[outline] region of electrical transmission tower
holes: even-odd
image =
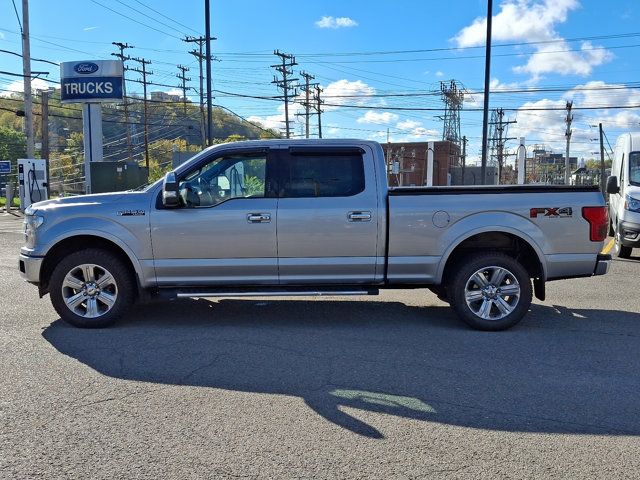
[[[146,69],[147,65],[151,64],[151,61],[140,58],[131,58],[131,60],[140,64],[142,69],[136,68],[126,67],[125,70],[136,72],[142,76],[142,80],[132,80],[135,82],[143,84],[143,100],[144,122],[144,139],[145,165],[148,171],[149,167],[149,137],[148,132],[148,109],[147,86],[148,84],[147,79],[147,75],[151,75],[154,73]]]
[[[286,138],[290,138],[289,104],[290,98],[296,96],[297,94],[295,82],[297,82],[298,78],[289,78],[293,73],[292,67],[298,64],[297,63],[293,55],[282,53],[278,50],[274,50],[274,55],[278,56],[281,60],[281,64],[270,65],[283,77],[279,79],[276,75],[272,83],[276,84],[278,88],[282,89],[283,94],[280,98],[284,99],[285,113],[285,126]]]
[[[126,89],[126,77],[123,73],[123,91],[124,105],[125,127],[127,143],[128,159],[131,160],[132,154],[131,136],[129,119],[128,104]],[[119,49],[119,53],[113,53],[110,55],[117,57],[122,61],[124,66],[126,61],[132,58],[128,55],[124,55],[124,51],[127,49],[134,48],[133,46],[127,43],[117,42],[113,42],[111,43]]]
[[[502,171],[505,164],[505,159],[510,155],[505,152],[505,143],[510,140],[515,140],[515,137],[508,137],[508,128],[510,124],[518,123],[514,120],[504,120],[504,111],[501,107],[492,111],[490,125],[490,134],[489,138],[490,144],[491,159],[495,158],[495,162],[491,162],[498,167],[498,183],[500,183],[502,179]]]
[[[464,92],[458,86],[455,80],[450,80],[450,82],[441,82],[441,91],[442,99],[445,104],[445,109],[443,131],[442,139],[459,145],[461,141],[460,114],[464,99]]]

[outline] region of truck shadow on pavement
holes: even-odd
[[[495,333],[472,331],[459,322],[448,307],[423,307],[380,301],[222,300],[216,303],[204,300],[183,300],[136,307],[131,317],[112,328],[100,330],[75,329],[58,320],[45,329],[42,336],[59,351],[105,375],[116,378],[171,385],[187,385],[302,397],[308,406],[331,423],[369,438],[383,438],[383,433],[360,418],[374,412],[451,425],[504,431],[623,435],[640,435],[639,395],[640,387],[640,313],[599,310],[570,310],[536,304],[522,323],[510,331]]]

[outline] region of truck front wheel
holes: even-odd
[[[132,306],[135,296],[135,285],[132,274],[119,257],[108,251],[97,249],[85,249],[67,255],[54,269],[49,284],[49,290],[53,306],[63,320],[77,327],[90,328],[99,328],[111,325]]]
[[[466,257],[460,262],[448,288],[450,303],[458,316],[466,323],[477,330],[496,331],[507,329],[518,323],[529,309],[532,299],[532,287],[528,272],[517,260],[507,255],[499,253],[481,253]]]

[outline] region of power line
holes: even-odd
[[[96,0],[91,0],[91,2],[100,6],[110,11],[131,21],[138,24],[146,27],[157,32],[180,40],[180,37],[171,34],[149,25],[143,22],[136,20],[129,16],[111,8],[101,3]]]
[[[193,28],[183,24],[172,18],[153,8],[147,5],[139,0],[133,0],[137,3],[154,12],[166,19],[167,19],[183,27],[196,33],[200,34],[201,33],[194,29]]]
[[[59,63],[47,60],[35,58],[31,57],[31,61],[34,61],[46,63],[57,66],[59,66]],[[2,49],[0,49],[0,53],[1,52],[14,55],[19,57],[22,58],[23,56],[22,54],[15,52]]]

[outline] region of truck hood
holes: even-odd
[[[41,212],[61,209],[65,208],[98,206],[120,202],[128,198],[135,196],[139,196],[142,192],[114,192],[110,193],[83,195],[53,199],[40,202],[31,205],[30,212],[41,211]]]

